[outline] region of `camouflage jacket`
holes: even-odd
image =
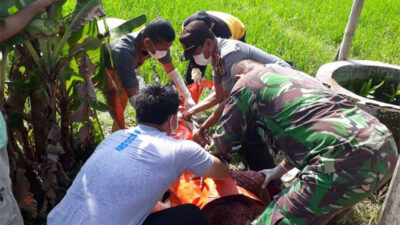
[[[223,154],[229,152],[233,144],[237,144],[242,141],[247,127],[250,123],[254,123],[258,133],[270,146],[276,150],[282,151],[286,159],[295,167],[302,169],[306,166],[313,165],[312,170],[324,172],[333,172],[339,169],[347,168],[351,165],[348,158],[356,158],[360,160],[367,160],[371,155],[366,153],[379,149],[383,144],[385,139],[391,135],[390,131],[375,118],[369,114],[359,109],[352,103],[321,84],[312,77],[300,72],[271,65],[245,75],[236,83],[226,103],[219,127],[213,138],[218,150]],[[367,150],[357,152],[358,149]]]

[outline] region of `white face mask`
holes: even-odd
[[[171,116],[169,123],[170,125],[171,130],[171,134],[174,134],[178,127],[178,118],[176,118],[176,122],[174,127],[172,124],[172,121],[174,116]]]
[[[211,55],[207,58],[205,58],[204,54],[203,50],[204,52],[204,44],[203,46],[202,53],[201,53],[197,55],[193,55],[193,58],[196,63],[197,64],[201,66],[205,66],[212,62],[212,58]]]
[[[168,52],[167,50],[162,50],[164,51],[157,50],[152,42],[151,41],[153,48],[157,51],[153,54],[151,51],[147,50],[149,54],[150,55],[155,58],[158,59],[160,59],[166,56]]]

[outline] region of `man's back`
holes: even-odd
[[[211,156],[205,154],[201,147],[192,142],[173,139],[157,129],[149,126],[140,125],[135,128],[115,132],[103,141],[82,168],[68,192],[62,201],[50,214],[48,218],[48,224],[86,224],[141,224],[146,218],[157,201],[163,193],[185,170],[189,170],[197,174],[201,174],[208,170],[213,162]]]
[[[387,128],[376,119],[367,113],[359,109],[353,104],[324,86],[310,76],[290,69],[285,69],[275,65],[268,66],[247,74],[236,83],[226,104],[224,114],[221,118],[221,124],[224,128],[225,133],[220,134],[221,139],[217,137],[213,140],[225,144],[227,137],[233,137],[246,127],[242,123],[250,120],[256,124],[257,130],[264,140],[277,149],[281,150],[292,165],[302,169],[311,162],[317,165],[315,169],[330,172],[346,168],[343,158],[349,158],[351,154],[360,153],[359,149],[363,149],[363,154],[365,148],[373,148],[375,144],[391,135]],[[230,124],[228,118],[235,117],[236,124]]]
[[[231,68],[233,64],[241,60],[246,59],[250,59],[254,60],[263,64],[269,64],[276,63],[284,67],[291,67],[288,63],[276,56],[271,54],[269,54],[258,48],[249,44],[244,43],[236,40],[217,38],[218,46],[218,51],[220,51],[221,62],[219,62],[220,65],[213,63],[214,68],[221,72],[214,73],[213,79],[215,83],[222,83],[223,87],[225,91],[229,91],[233,88],[234,84],[234,74],[231,73]]]

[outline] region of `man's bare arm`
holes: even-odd
[[[229,174],[229,168],[228,164],[213,156],[214,160],[214,161],[211,167],[208,171],[201,175],[202,177],[206,177],[219,178],[223,178],[228,176]]]
[[[213,92],[202,101],[195,106],[191,108],[183,114],[183,118],[187,120],[190,119],[191,116],[199,112],[203,111],[212,107],[220,103],[224,100],[224,93],[221,84],[214,84],[215,91]]]
[[[5,41],[19,32],[29,23],[36,14],[44,12],[46,8],[54,2],[59,1],[57,0],[36,0],[36,1],[30,4],[21,10],[16,13],[5,18],[5,23],[1,26],[0,27],[0,42]]]

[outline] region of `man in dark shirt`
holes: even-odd
[[[214,35],[204,22],[200,21],[193,21],[186,26],[179,39],[184,49],[184,56],[188,58],[193,57],[197,64],[206,65],[211,63],[213,67],[213,78],[215,91],[195,106],[189,109],[183,113],[183,118],[188,119],[193,115],[219,104],[218,108],[208,117],[206,121],[202,123],[200,127],[193,132],[194,138],[200,145],[205,145],[205,140],[204,135],[206,130],[217,122],[222,113],[224,102],[233,87],[235,78],[231,72],[231,68],[233,64],[243,59],[252,59],[264,64],[276,63],[285,67],[291,67],[288,63],[276,56],[268,53],[256,47],[236,40],[217,38]],[[251,151],[245,151],[245,156],[251,170],[260,170],[269,166],[264,163],[268,158],[272,164],[272,160],[265,150],[266,146],[260,139],[256,133],[249,132],[242,144],[243,149],[251,149]]]
[[[183,22],[183,28],[191,22],[194,21],[203,21],[210,29],[216,37],[230,39],[239,40],[245,43],[245,35],[246,33],[244,24],[237,18],[229,14],[223,12],[211,11],[205,11],[201,10],[193,14],[189,17]],[[205,70],[207,66],[202,66],[197,64],[192,57],[190,57],[188,66],[186,71],[185,78],[187,84],[193,83],[192,77],[199,81],[204,75]],[[192,69],[197,68],[201,71],[201,76],[197,75],[192,75]]]
[[[115,122],[113,127],[113,131],[125,128],[125,124],[123,115],[127,102],[134,103],[135,96],[139,90],[139,85],[135,70],[141,66],[145,61],[151,57],[156,58],[163,66],[169,78],[175,85],[180,93],[186,100],[185,104],[187,107],[195,104],[179,73],[172,62],[172,58],[169,50],[175,38],[175,34],[172,26],[166,19],[158,18],[152,21],[142,29],[119,38],[112,42],[109,50],[107,45],[103,45],[102,49],[106,70],[106,82],[103,91],[106,97],[108,103],[111,107],[111,114]]]

